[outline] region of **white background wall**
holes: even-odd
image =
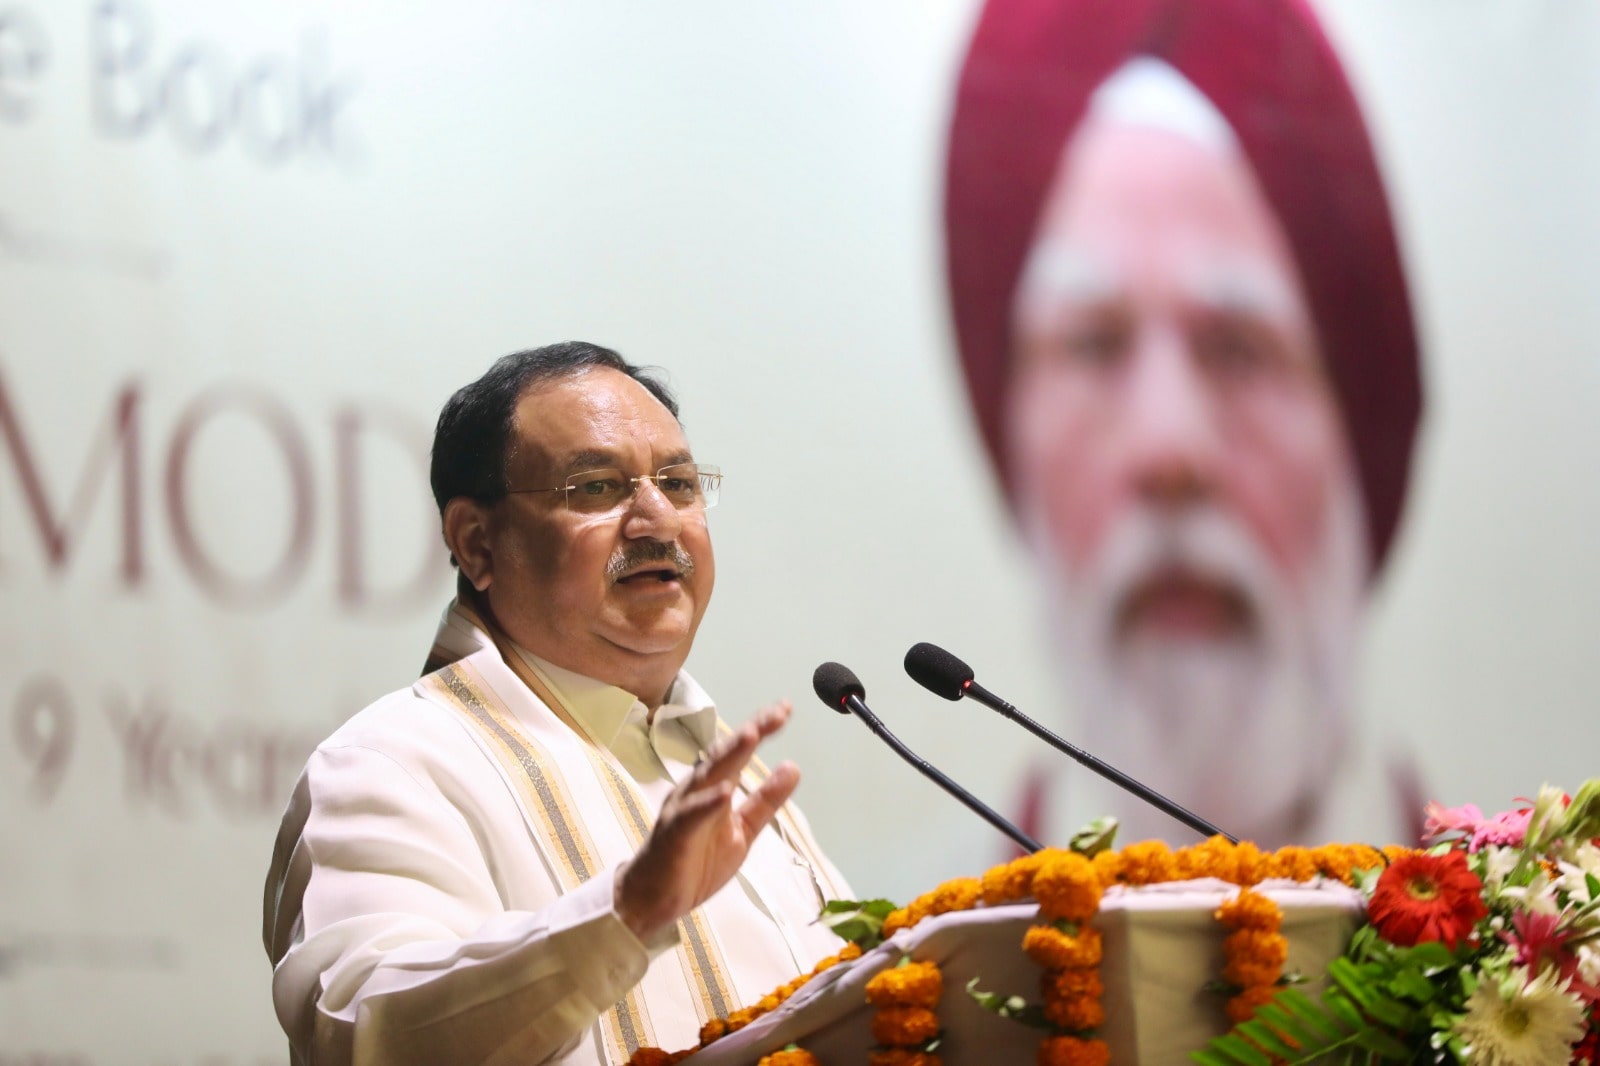
[[[784,4],[202,3],[197,0],[0,0],[0,386],[30,455],[0,436],[0,1061],[225,1065],[283,1060],[259,938],[260,887],[283,799],[307,747],[366,701],[413,678],[450,585],[436,554],[422,453],[442,399],[505,351],[558,339],[589,338],[670,370],[698,454],[729,472],[715,528],[721,582],[691,664],[733,718],[784,694],[803,712],[773,748],[806,769],[802,800],[821,837],[861,891],[903,897],[998,858],[994,835],[808,693],[811,669],[831,657],[855,667],[880,713],[915,747],[999,805],[1032,752],[1021,733],[915,689],[898,667],[906,646],[928,638],[960,651],[993,687],[1045,718],[1057,701],[1038,635],[1032,569],[1007,527],[959,392],[943,303],[938,203],[949,92],[975,9],[970,0]],[[1432,795],[1497,808],[1549,780],[1573,787],[1595,768],[1593,634],[1600,623],[1600,206],[1600,8],[1551,0],[1338,0],[1323,7],[1367,108],[1397,208],[1426,351],[1427,415],[1410,516],[1375,603],[1363,689],[1367,716],[1422,746]],[[217,84],[255,83],[254,135],[232,121],[203,144]],[[67,545],[48,553],[24,472],[34,472]],[[134,117],[166,80],[165,105],[138,131]],[[117,398],[132,397],[127,435],[110,435]]]

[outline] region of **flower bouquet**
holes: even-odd
[[[1267,1066],[1272,1063],[1472,1063],[1481,1066],[1559,1066],[1566,1063],[1600,1063],[1600,811],[1600,778],[1586,782],[1573,797],[1548,787],[1516,809],[1486,818],[1476,807],[1428,806],[1425,838],[1432,847],[1400,856],[1357,880],[1368,901],[1368,922],[1328,970],[1328,986],[1319,1003],[1289,986],[1251,1018],[1192,1057],[1206,1066]]]

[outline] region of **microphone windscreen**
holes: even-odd
[[[904,666],[909,676],[921,686],[948,700],[957,701],[965,694],[964,686],[975,678],[974,671],[965,663],[947,651],[933,644],[922,642],[913,646],[905,655]]]
[[[819,698],[830,707],[841,714],[849,713],[845,705],[846,699],[852,695],[864,699],[864,687],[854,673],[847,667],[835,662],[825,662],[815,669],[813,676],[813,688]]]

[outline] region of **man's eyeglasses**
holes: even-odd
[[[567,509],[586,514],[606,514],[621,509],[632,499],[641,482],[651,482],[678,510],[691,511],[713,508],[718,500],[722,475],[719,467],[705,464],[683,463],[662,467],[656,473],[631,477],[614,467],[570,474],[562,485],[546,488],[520,489],[509,490],[507,494],[561,492]]]

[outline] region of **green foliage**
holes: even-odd
[[[1252,1018],[1190,1057],[1202,1066],[1267,1066],[1276,1061],[1296,1066],[1303,1063],[1352,1064],[1366,1065],[1461,1062],[1460,1042],[1448,1035],[1468,994],[1459,955],[1436,941],[1408,948],[1392,945],[1367,927],[1357,932],[1346,956],[1333,960],[1327,969],[1328,985],[1319,1003],[1295,988],[1285,988]]]
[[[1088,823],[1074,833],[1069,842],[1069,849],[1090,858],[1112,847],[1119,827],[1117,819],[1110,816],[1103,816]]]
[[[982,1008],[1007,1019],[1035,1028],[1054,1031],[1056,1027],[1046,1019],[1041,1005],[1030,1003],[1021,995],[984,992],[978,988],[979,978],[974,976],[965,987],[968,995]]]
[[[897,908],[892,901],[885,898],[865,901],[831,900],[825,904],[817,920],[843,939],[855,943],[864,951],[870,950],[883,942],[882,929],[886,918]]]

